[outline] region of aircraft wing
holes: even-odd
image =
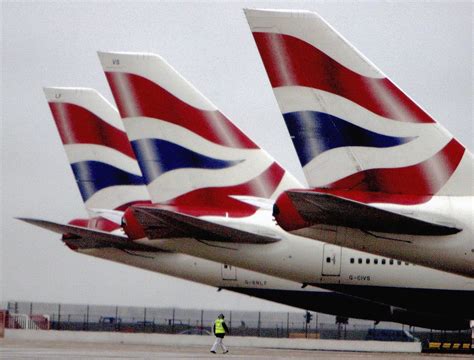
[[[29,218],[17,218],[20,220],[39,227],[61,234],[73,235],[73,237],[69,237],[63,240],[68,244],[82,249],[101,248],[111,247],[126,250],[154,252],[161,252],[162,250],[133,242],[129,240],[126,236],[108,233],[103,231],[80,227],[72,225],[61,224],[49,221]]]
[[[208,221],[192,216],[168,210],[156,208],[134,206],[133,209],[135,215],[142,226],[148,238],[152,239],[163,238],[161,229],[166,228],[175,230],[172,232],[179,235],[175,237],[187,237],[205,240],[234,243],[263,244],[273,243],[280,240],[279,238],[257,234],[227,226]]]
[[[292,191],[287,192],[294,205],[302,217],[307,221],[316,224],[323,224],[356,228],[363,230],[396,234],[417,235],[433,235],[437,236],[455,234],[462,230],[457,228],[423,220],[381,209],[362,203],[325,193]]]

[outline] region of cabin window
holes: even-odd
[[[327,257],[326,260],[327,263],[330,263],[331,262],[331,258],[329,257]]]
[[[359,264],[362,264],[362,258],[359,258],[358,261]]]
[[[367,258],[366,260],[366,264],[370,264],[370,258]]]
[[[390,265],[393,265],[394,264],[394,260],[392,259],[390,259],[389,262]]]
[[[397,260],[397,264],[400,265],[402,264],[402,261],[401,260]]]
[[[350,258],[350,263],[353,264],[354,264],[355,260],[354,258]]]
[[[386,263],[386,259],[382,259],[381,261],[382,265],[385,265]]]
[[[378,259],[374,259],[374,264],[378,264]]]

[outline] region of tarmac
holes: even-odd
[[[330,360],[339,359],[356,360],[373,360],[377,359],[398,360],[434,359],[438,360],[445,359],[472,359],[472,356],[464,355],[424,354],[416,353],[379,353],[296,350],[257,348],[231,347],[229,353],[225,355],[221,354],[216,355],[209,353],[210,346],[180,346],[125,344],[64,342],[52,341],[31,341],[20,339],[0,339],[0,359],[23,359],[27,360],[34,359],[72,359],[77,360],[86,359],[90,360],[95,359],[204,359],[231,358],[264,360],[269,359],[307,359]]]

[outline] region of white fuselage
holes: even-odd
[[[147,252],[129,251],[125,252],[119,249],[109,248],[100,248],[96,249],[79,249],[80,253],[132,266],[199,283],[219,288],[236,287],[253,287],[280,290],[284,289],[289,290],[302,291],[300,284],[290,281],[243,269],[230,265],[199,258],[180,253],[162,252]],[[317,289],[311,286],[311,290],[328,291],[321,289]]]
[[[167,250],[179,252],[219,262],[224,262],[236,266],[305,284],[310,284],[326,287],[339,286],[338,291],[344,286],[362,286],[366,289],[371,288],[400,288],[448,291],[461,291],[465,294],[474,295],[474,280],[461,276],[410,264],[394,261],[370,254],[296,236],[285,232],[273,220],[270,211],[261,210],[251,217],[238,219],[234,218],[202,217],[207,220],[259,234],[281,238],[278,242],[263,245],[217,242],[187,238],[150,240],[144,238],[136,241]],[[445,309],[445,311],[462,311],[458,309]]]
[[[199,258],[180,253],[127,251],[111,248],[97,248],[93,249],[81,249],[77,252],[84,254],[187,280],[256,297],[307,310],[348,317],[378,321],[390,321],[429,328],[446,329],[459,329],[466,328],[468,321],[461,316],[454,317],[418,310],[410,311],[402,307],[396,307],[351,296],[311,286],[302,288],[301,284],[244,269]]]
[[[247,270],[230,265],[207,260],[180,253],[158,252],[140,252],[130,251],[124,252],[118,249],[108,248],[86,249],[79,250],[80,253],[151,271],[210,286],[220,289],[224,289],[299,308],[330,314],[377,321],[393,321],[426,327],[431,326],[450,328],[445,321],[435,316],[425,318],[421,315],[401,309],[397,309],[398,314],[382,304],[363,300],[331,291],[311,286],[302,288],[301,284],[260,273]],[[458,319],[453,322],[455,327],[459,325]],[[338,304],[342,302],[348,306],[342,307]],[[402,315],[408,313],[408,318]]]
[[[320,225],[294,231],[292,233],[306,237],[383,256],[395,258],[436,269],[458,274],[474,279],[474,198],[469,196],[435,196],[429,202],[418,205],[370,204],[375,207],[426,221],[461,229],[458,233],[450,235],[434,236],[405,235],[376,232],[343,227]]]

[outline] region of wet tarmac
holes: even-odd
[[[31,341],[4,339],[0,341],[0,359],[23,359],[27,360],[34,359],[70,359],[79,360],[86,359],[90,360],[95,359],[209,359],[224,358],[269,360],[274,359],[311,359],[326,360],[343,359],[366,360],[385,359],[389,360],[442,359],[473,359],[468,355],[448,355],[393,353],[375,353],[291,350],[252,348],[231,348],[229,354],[210,354],[209,347],[199,346],[184,347],[140,345],[88,343],[71,343],[48,341]]]

